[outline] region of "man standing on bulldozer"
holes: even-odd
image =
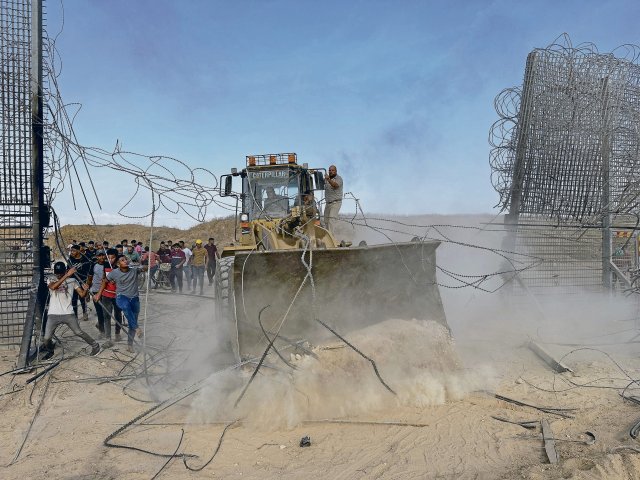
[[[325,175],[325,204],[324,218],[325,228],[333,234],[333,225],[337,219],[342,202],[343,194],[343,180],[337,173],[337,169],[335,165],[331,165],[328,171],[328,175]]]

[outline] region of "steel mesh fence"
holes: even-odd
[[[595,223],[604,212],[632,213],[638,210],[638,195],[640,191],[640,66],[636,62],[640,53],[635,47],[626,47],[624,59],[612,54],[599,54],[593,45],[588,44],[574,48],[569,45],[553,45],[545,49],[536,49],[528,55],[523,87],[504,90],[496,99],[496,109],[501,119],[492,127],[490,141],[493,146],[490,159],[493,185],[500,196],[500,206],[514,213],[541,215],[571,222]]]
[[[520,272],[519,276],[528,289],[535,293],[550,293],[567,294],[602,291],[602,243],[605,230],[584,225],[577,222],[557,224],[550,224],[548,218],[542,216],[520,215],[519,223],[511,232],[515,240],[515,251],[519,254],[533,257],[534,267]],[[611,261],[623,275],[630,279],[638,269],[638,232],[634,230],[635,222],[633,218],[616,215],[611,233],[612,251]],[[627,287],[616,279],[615,287],[619,290],[623,290]]]
[[[24,322],[32,286],[33,265],[32,242],[31,135],[30,82],[30,45],[31,13],[29,0],[0,0],[0,86],[0,150],[2,154],[0,172],[0,347],[20,345]]]
[[[578,224],[570,225],[564,224],[559,226],[550,224],[547,218],[540,216],[523,215],[515,232],[515,249],[518,253],[535,257],[537,264],[532,268],[524,271],[519,274],[521,280],[528,289],[535,293],[547,293],[550,289],[559,294],[568,294],[598,291],[602,290],[602,233],[601,229],[583,228]]]
[[[588,291],[611,287],[609,268],[625,275],[637,267],[638,256],[635,229],[638,223],[640,182],[640,48],[626,45],[609,54],[600,54],[594,45],[586,43],[573,48],[568,37],[564,35],[564,44],[554,44],[544,49],[536,49],[528,55],[522,88],[507,88],[496,97],[495,106],[500,118],[492,127],[490,134],[492,183],[500,197],[499,206],[509,211],[509,224],[515,237],[512,244],[517,251],[540,258],[537,266],[520,274],[525,286],[535,290],[551,287],[562,292]],[[617,236],[613,225],[618,225],[625,234]]]

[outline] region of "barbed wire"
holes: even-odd
[[[344,225],[349,225],[353,228],[362,228],[380,235],[389,243],[399,243],[392,238],[392,234],[416,241],[429,241],[434,240],[451,247],[460,249],[460,258],[463,258],[464,252],[474,250],[495,257],[495,264],[501,266],[497,270],[479,274],[457,272],[443,266],[441,262],[436,262],[435,269],[445,277],[435,282],[440,288],[455,289],[470,287],[488,293],[495,293],[513,280],[515,276],[544,262],[544,258],[520,252],[485,246],[452,238],[444,229],[460,230],[474,232],[479,235],[488,232],[486,227],[467,225],[437,224],[406,222],[394,218],[374,217],[369,217],[365,215],[361,208],[359,200],[349,194],[356,205],[357,211],[351,218],[344,216],[337,220]],[[485,284],[491,280],[498,280],[498,286],[484,288]],[[510,230],[502,227],[489,232],[506,233]],[[422,262],[428,262],[427,258],[422,258]],[[452,282],[444,282],[445,278]],[[409,268],[404,269],[410,274]]]
[[[635,240],[640,222],[640,131],[637,127],[640,119],[640,46],[625,44],[608,53],[600,53],[593,43],[574,45],[567,34],[562,34],[546,47],[534,49],[528,56],[522,86],[506,88],[495,97],[494,106],[499,118],[489,130],[491,182],[499,197],[497,207],[514,215],[522,226],[513,233],[515,249],[551,257],[572,256],[583,259],[582,267],[563,265],[565,281],[580,285],[601,283],[601,274],[586,264],[595,263],[601,271],[603,262],[589,258],[602,255],[604,241],[610,230],[623,228],[626,236],[622,244],[614,237],[614,264],[617,252],[624,253]],[[532,274],[530,280],[554,286],[559,268],[551,268]],[[586,238],[588,228],[600,229],[586,241],[571,247],[570,241]],[[563,233],[553,240],[552,235],[562,229]]]
[[[142,190],[151,190],[156,200],[156,211],[164,210],[173,214],[181,213],[198,222],[202,222],[206,219],[209,207],[216,206],[224,210],[232,211],[236,208],[218,195],[218,179],[210,170],[201,167],[193,168],[180,159],[162,155],[148,155],[126,150],[118,140],[111,150],[98,147],[87,147],[80,142],[75,132],[74,123],[83,106],[79,103],[67,103],[63,101],[58,81],[62,63],[56,47],[56,41],[64,26],[64,12],[62,8],[62,23],[60,31],[53,37],[45,36],[43,42],[44,52],[44,69],[47,81],[43,96],[46,114],[43,119],[45,134],[45,160],[49,183],[47,202],[51,204],[60,193],[69,188],[74,208],[78,207],[74,187],[79,188],[83,201],[95,224],[92,204],[102,208],[101,199],[107,198],[110,205],[119,203],[117,213],[124,217],[132,219],[145,219],[152,215],[152,211],[141,213],[138,204]],[[97,168],[97,172],[110,171],[123,174],[134,182],[134,192],[122,200],[111,192],[98,192],[93,179]],[[115,176],[113,183],[121,181]]]
[[[499,195],[498,207],[505,210],[511,207],[512,193],[517,190],[520,195],[519,213],[544,215],[562,221],[575,221],[592,225],[600,224],[604,214],[634,215],[640,205],[640,133],[636,127],[640,118],[640,47],[629,44],[622,45],[610,53],[601,54],[593,43],[584,43],[574,46],[567,34],[563,34],[547,47],[535,49],[529,54],[523,87],[504,88],[495,98],[494,105],[499,118],[492,126],[489,133],[491,177],[492,185]],[[602,196],[605,185],[610,189],[609,200]],[[607,178],[603,176],[605,160],[607,164]]]

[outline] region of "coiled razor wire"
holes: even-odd
[[[92,207],[94,203],[102,207],[99,196],[91,175],[106,170],[116,171],[135,181],[135,191],[119,208],[118,213],[126,218],[137,219],[149,218],[153,212],[141,212],[139,207],[141,190],[151,190],[156,197],[158,210],[163,210],[175,214],[181,213],[198,222],[205,221],[208,207],[214,205],[230,211],[236,208],[215,194],[218,187],[217,177],[210,171],[204,168],[191,168],[184,161],[171,157],[159,155],[146,155],[126,150],[119,141],[112,149],[84,146],[79,141],[74,129],[74,121],[82,106],[78,103],[67,103],[63,101],[58,81],[61,62],[56,46],[56,41],[63,29],[52,37],[45,34],[43,38],[43,49],[45,53],[43,63],[47,81],[44,87],[43,100],[45,115],[44,121],[45,161],[46,175],[49,181],[46,203],[52,204],[56,196],[66,188],[70,189],[73,202],[77,209],[75,186],[79,188],[85,205],[95,225]],[[90,190],[85,189],[85,185],[91,186]]]
[[[545,264],[529,272],[524,280],[529,286],[544,288],[562,287],[567,293],[582,290],[601,291],[603,287],[603,240],[610,231],[609,225],[624,230],[625,234],[613,237],[612,261],[626,279],[623,284],[633,283],[628,257],[637,256],[635,240],[638,230],[640,201],[640,46],[625,44],[608,53],[600,53],[593,43],[584,43],[574,46],[567,34],[563,34],[547,47],[534,49],[528,56],[522,86],[506,88],[495,97],[494,106],[499,118],[489,131],[491,182],[499,197],[497,206],[518,221],[513,250],[532,254],[545,258]],[[639,292],[635,285],[626,291]]]
[[[491,178],[492,185],[499,195],[498,206],[503,210],[516,207],[519,214],[531,214],[583,223],[597,224],[603,214],[635,214],[640,206],[640,57],[640,46],[624,45],[609,53],[599,53],[595,44],[587,43],[573,46],[568,35],[564,34],[546,48],[534,49],[528,56],[523,86],[508,88],[499,93],[494,102],[498,118],[489,131]],[[603,204],[603,190],[605,181],[610,191],[610,202]],[[520,192],[519,205],[512,205],[515,190]],[[609,165],[607,181],[603,176],[606,161]]]

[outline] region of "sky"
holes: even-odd
[[[248,154],[292,152],[311,167],[337,166],[347,192],[358,198],[366,214],[495,213],[498,197],[490,182],[488,132],[498,118],[492,102],[502,89],[522,84],[527,53],[550,44],[561,34],[568,33],[574,45],[593,41],[601,52],[609,52],[622,44],[640,44],[639,1],[434,1],[180,0],[46,0],[48,35],[56,38],[58,82],[65,103],[82,105],[73,123],[80,144],[112,150],[117,140],[125,149],[146,155],[174,156],[194,168],[207,168],[218,176],[243,167]],[[132,178],[103,170],[92,173],[103,209],[92,200],[91,207],[97,223],[123,223],[132,221],[118,213],[136,188]],[[89,211],[77,198],[75,211],[68,186],[54,201],[63,223],[90,223]],[[185,228],[195,223],[189,216],[160,210],[156,222]],[[145,215],[150,209],[149,195],[139,194],[124,213]],[[207,219],[231,213],[215,206],[207,211]],[[355,212],[355,202],[344,201],[341,213]]]

